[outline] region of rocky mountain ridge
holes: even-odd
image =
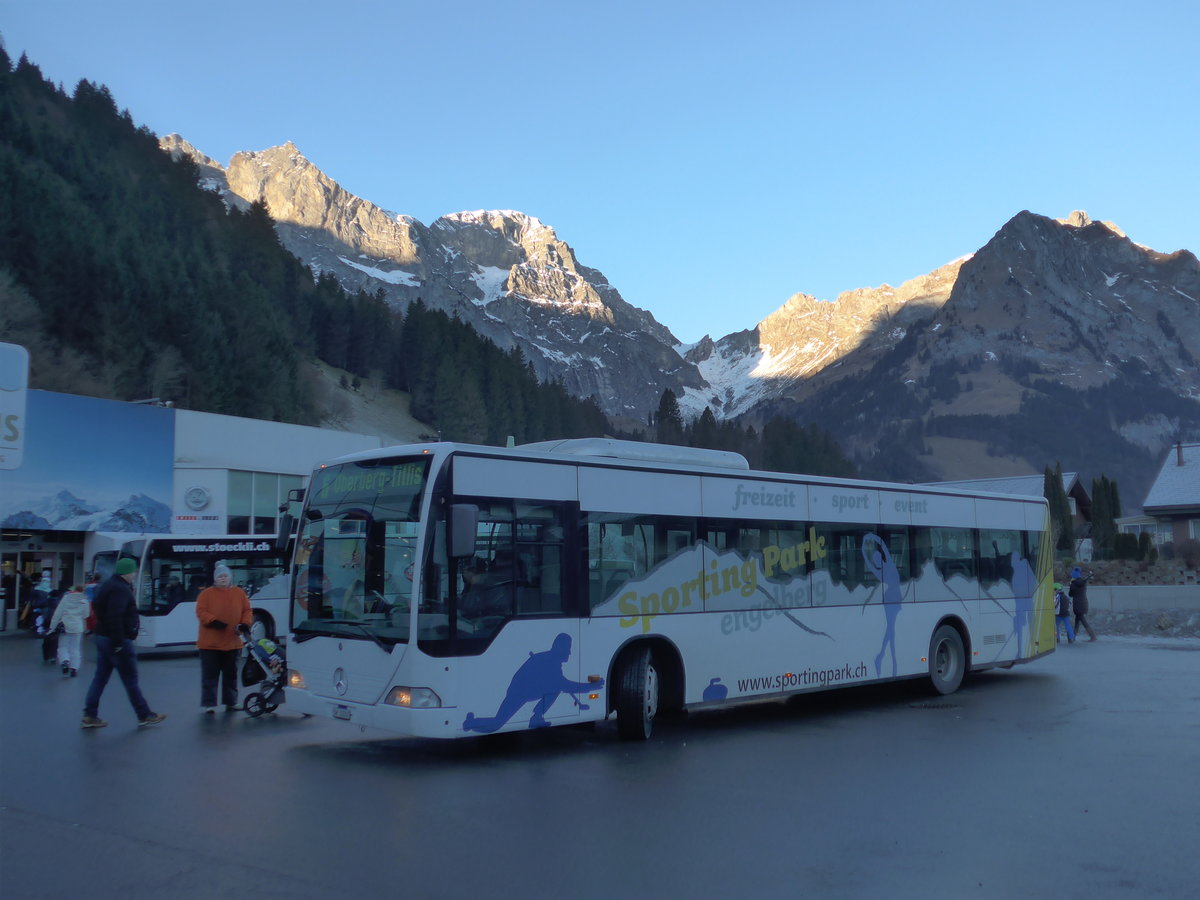
[[[1063,221],[1023,212],[1013,217],[986,245],[962,263],[944,304],[906,330],[892,332],[890,323],[876,329],[875,340],[895,342],[889,351],[872,354],[870,339],[841,359],[848,375],[828,366],[758,408],[757,413],[839,423],[835,434],[859,461],[873,460],[880,475],[921,479],[982,477],[982,468],[1037,471],[1049,461],[1062,460],[1093,477],[1105,472],[1123,484],[1127,507],[1139,504],[1162,453],[1172,441],[1200,431],[1200,264],[1188,250],[1165,255],[1136,245],[1111,224],[1094,222],[1080,212]],[[964,441],[986,448],[986,457],[964,453]],[[970,470],[955,469],[958,459],[969,459]]]
[[[821,424],[849,449],[867,474],[902,478],[971,477],[1041,469],[1058,452],[1078,470],[1091,471],[1079,441],[1017,441],[1012,433],[1064,427],[1075,394],[1104,418],[1070,423],[1079,435],[1099,433],[1109,449],[1095,465],[1119,464],[1124,443],[1149,459],[1174,437],[1200,426],[1200,265],[1187,250],[1165,255],[1135,244],[1112,223],[1094,222],[1080,211],[1058,221],[1024,211],[1016,215],[983,248],[894,288],[888,285],[845,292],[831,303],[798,293],[753,328],[684,347],[651,313],[630,305],[599,271],[580,263],[574,250],[538,219],[513,211],[462,212],[444,216],[428,226],[347,193],[289,143],[263,152],[236,154],[224,170],[178,137],[169,135],[162,147],[192,156],[201,167],[201,182],[236,205],[265,200],[284,246],[319,272],[332,272],[349,290],[379,291],[401,309],[416,300],[458,316],[503,348],[519,347],[541,378],[559,378],[575,396],[596,396],[607,415],[643,423],[668,387],[675,392],[685,415],[698,415],[706,406],[719,418],[741,417],[756,424],[776,415]],[[1146,401],[1136,409],[1122,399],[1117,410],[1086,393],[1138,385]],[[955,466],[966,459],[974,469],[965,474]]]
[[[786,385],[838,360],[869,337],[878,349],[889,342],[873,333],[879,319],[895,319],[898,326],[926,315],[946,300],[961,259],[895,288],[887,285],[844,292],[833,304],[799,293],[753,329],[684,346],[649,312],[629,304],[598,270],[580,264],[573,249],[540,220],[515,211],[478,211],[447,214],[428,226],[349,194],[304,157],[291,142],[265,151],[236,153],[225,170],[176,134],[160,142],[170,153],[186,153],[202,166],[201,183],[240,207],[262,198],[276,221],[282,244],[317,271],[332,271],[348,290],[383,291],[389,301],[402,307],[419,298],[428,305],[458,316],[503,348],[519,347],[542,378],[561,378],[573,395],[596,396],[608,415],[644,421],[668,387],[675,392],[686,415],[698,415],[707,405],[719,419],[750,412],[758,402],[779,395]]]
[[[167,505],[142,493],[132,494],[122,501],[106,505],[81,499],[65,489],[55,494],[46,496],[32,502],[12,504],[0,510],[0,518],[4,527],[69,530],[165,532],[170,531],[171,509]]]
[[[579,263],[572,248],[536,218],[515,211],[474,211],[443,216],[428,227],[411,217],[392,213],[345,191],[288,143],[259,153],[236,153],[227,168],[215,173],[207,162],[202,169],[202,184],[221,193],[228,202],[240,205],[265,200],[284,246],[318,272],[333,272],[347,290],[382,291],[388,302],[403,309],[416,300],[459,317],[503,349],[519,348],[542,379],[559,378],[573,395],[597,397],[606,413],[643,420],[669,386],[679,394],[703,384],[697,371],[673,349],[679,341],[649,313],[628,304],[600,273]],[[167,151],[208,159],[176,134],[161,141]]]
[[[843,292],[833,304],[805,294],[796,294],[754,328],[713,341],[707,338],[685,351],[685,358],[697,365],[708,386],[702,391],[688,390],[686,407],[710,406],[718,417],[731,417],[752,411],[758,403],[782,395],[818,372],[827,371],[836,378],[838,363],[853,351],[861,351],[863,362],[889,350],[914,324],[932,316],[947,301],[963,260],[959,259],[895,288],[886,285]]]

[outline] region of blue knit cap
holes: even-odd
[[[1071,574],[1071,578],[1080,578],[1082,574],[1080,567],[1074,567]]]

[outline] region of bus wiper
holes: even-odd
[[[313,638],[318,636],[320,633],[310,628],[302,628],[298,627],[292,631],[294,643],[302,643]]]
[[[370,626],[360,621],[348,619],[329,619],[327,620],[321,620],[322,624],[335,625],[350,625],[361,629],[381,648],[390,654],[395,644],[389,644],[379,637]]]

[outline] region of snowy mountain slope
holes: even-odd
[[[172,514],[169,506],[144,494],[133,494],[121,502],[105,505],[80,499],[67,490],[62,490],[57,493],[31,502],[20,503],[16,506],[0,510],[4,527],[49,529],[73,531],[165,532],[171,529]]]
[[[959,268],[947,301],[930,316],[914,320],[890,350],[872,355],[871,341],[755,411],[759,417],[773,415],[835,423],[839,440],[865,466],[883,477],[910,477],[922,467],[940,478],[962,454],[961,440],[980,444],[1001,470],[1013,464],[1034,473],[1059,459],[1093,475],[1106,473],[1132,489],[1126,500],[1136,505],[1160,455],[1171,442],[1200,432],[1200,264],[1188,250],[1165,255],[1136,245],[1111,224],[1090,221],[1082,212],[1060,221],[1022,211]],[[876,327],[873,339],[886,338],[891,320]],[[954,473],[958,477],[983,477],[976,473]]]
[[[609,415],[644,421],[668,388],[675,392],[686,415],[697,415],[708,405],[719,418],[736,416],[785,391],[790,384],[830,364],[854,347],[877,318],[912,302],[914,308],[945,297],[943,270],[893,289],[888,286],[848,292],[831,305],[799,294],[753,329],[684,348],[652,314],[629,304],[599,271],[579,263],[574,251],[540,220],[516,211],[471,211],[445,215],[427,227],[411,217],[389,212],[343,190],[289,143],[263,152],[237,154],[224,170],[175,134],[162,140],[165,150],[192,155],[202,166],[202,183],[240,206],[260,197],[266,200],[284,245],[318,272],[331,271],[347,289],[383,290],[390,302],[402,307],[419,297],[428,305],[458,316],[503,348],[520,347],[542,378],[560,378],[577,397],[595,396]],[[932,280],[937,283],[918,298],[916,286]]]
[[[1011,446],[1017,425],[1003,417],[1036,415],[1037,397],[1063,399],[1039,380],[1081,393],[1138,379],[1147,408],[1106,412],[1104,427],[1143,453],[1153,453],[1189,424],[1200,386],[1197,261],[1187,250],[1165,255],[1136,244],[1110,223],[1093,222],[1082,212],[1058,221],[1023,211],[1011,219],[984,248],[894,288],[888,285],[847,291],[830,303],[799,293],[748,330],[684,346],[648,311],[632,306],[597,269],[584,266],[550,226],[518,211],[478,211],[449,214],[427,226],[347,193],[290,144],[257,153],[238,153],[224,170],[176,136],[162,140],[165,148],[200,158],[203,183],[238,205],[263,196],[285,246],[318,271],[330,271],[349,289],[381,290],[400,309],[417,299],[458,316],[503,348],[519,347],[542,378],[558,378],[577,397],[595,396],[609,416],[643,423],[669,388],[688,417],[709,407],[718,418],[743,417],[756,424],[775,414],[823,425],[865,462],[890,454],[936,471],[947,463],[935,448],[944,443],[961,457],[963,439],[1006,451],[1002,467],[1018,465]],[[1046,447],[1035,447],[1019,465],[1041,470]],[[964,425],[964,416],[993,417],[1002,434],[991,434],[984,418]]]

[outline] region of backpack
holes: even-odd
[[[1070,599],[1067,593],[1061,589],[1062,588],[1055,590],[1055,612],[1056,616],[1066,616],[1070,615]]]

